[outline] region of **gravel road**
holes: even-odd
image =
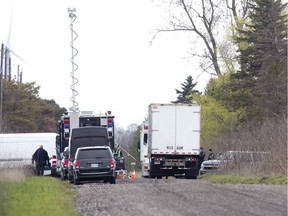
[[[248,216],[252,215],[267,216],[287,216],[287,186],[265,185],[252,185],[240,184],[236,185],[226,184],[214,184],[204,180],[169,179],[146,179],[141,178],[137,179],[119,179],[115,185],[100,183],[87,183],[76,186],[72,186],[78,195],[75,201],[75,207],[77,212],[84,216],[94,216],[98,215],[107,216],[133,216],[137,215],[154,216],[175,216],[179,215],[196,216],[233,216]]]

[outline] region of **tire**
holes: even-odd
[[[185,178],[188,179],[197,179],[197,175],[192,175],[189,173],[185,173]]]
[[[67,179],[67,174],[65,174],[65,170],[61,170],[60,177],[61,180],[63,181]]]
[[[115,177],[112,177],[110,180],[110,184],[116,184],[116,180]]]
[[[51,168],[51,175],[52,177],[56,177],[57,176],[57,172],[56,168]]]
[[[149,176],[149,178],[155,178],[156,177],[155,172],[156,174],[155,170],[155,166],[151,163],[150,162]]]
[[[74,185],[79,185],[80,183],[79,179],[78,179],[76,174],[74,173],[73,177],[73,181]]]
[[[70,174],[68,170],[67,172],[67,179],[71,182],[73,182],[73,176],[71,175]],[[72,172],[71,170],[70,172]]]

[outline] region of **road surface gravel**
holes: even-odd
[[[136,215],[155,216],[187,216],[239,216],[287,216],[287,186],[273,185],[251,184],[216,184],[200,179],[196,180],[176,179],[172,178],[166,179],[148,179],[141,178],[137,179],[121,179],[117,181],[115,185],[99,182],[81,184],[73,187],[77,194],[75,201],[75,210],[84,216],[94,216],[98,215],[105,216],[138,216]]]

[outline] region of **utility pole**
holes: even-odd
[[[2,126],[2,113],[3,107],[2,109],[3,105],[3,67],[4,51],[4,45],[2,42],[1,47],[1,57],[0,62],[1,60],[0,65],[0,120],[1,124],[0,126]]]

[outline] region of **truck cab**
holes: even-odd
[[[139,147],[140,155],[141,169],[141,173],[142,177],[149,177],[149,167],[148,150],[148,122],[146,121],[142,123],[140,131],[140,140]]]

